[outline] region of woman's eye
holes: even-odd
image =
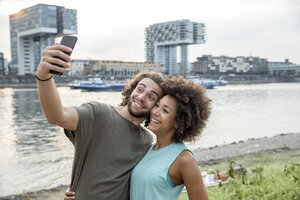
[[[167,113],[169,112],[165,109],[162,110],[166,113]]]

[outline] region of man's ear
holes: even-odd
[[[175,129],[178,129],[178,126],[176,122],[175,127]]]

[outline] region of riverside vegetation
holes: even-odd
[[[261,153],[255,156],[248,156],[218,163],[208,166],[200,166],[201,171],[208,171],[212,168],[220,171],[224,171],[223,175],[228,176],[233,175],[234,179],[225,184],[220,185],[207,188],[208,195],[210,200],[266,200],[300,200],[300,150],[286,152],[269,154],[265,153]],[[188,200],[188,194],[183,192],[179,199],[180,200]],[[238,170],[234,170],[234,175],[232,173],[233,166],[239,166]]]
[[[281,200],[300,200],[300,149],[277,153],[260,153],[256,155],[250,155],[242,157],[237,157],[233,159],[199,167],[200,171],[210,171],[211,169],[218,170],[224,175],[229,175],[231,171],[231,166],[241,166],[248,171],[245,173],[241,173],[245,170],[240,170],[234,173],[234,179],[228,183],[207,188],[208,195],[210,200]],[[0,197],[0,200],[62,200],[67,186],[60,186],[49,190],[44,190],[5,197]],[[182,193],[179,200],[188,200],[188,196],[186,193]]]

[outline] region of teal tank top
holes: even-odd
[[[174,186],[171,181],[168,174],[169,169],[172,164],[180,154],[184,150],[188,150],[186,146],[182,143],[173,143],[158,150],[153,150],[154,144],[151,147],[146,154],[139,163],[135,167],[132,172],[130,182],[130,200],[156,200],[154,199],[171,200],[177,199],[182,191],[184,184]]]

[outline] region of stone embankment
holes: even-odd
[[[35,76],[33,75],[20,76],[14,75],[15,76],[10,75],[12,76],[0,76],[0,88],[36,88],[37,86]],[[76,79],[82,79],[81,77],[77,77],[61,76],[55,76],[55,81],[57,86],[67,86],[68,84],[69,83]]]
[[[281,83],[296,82],[300,82],[300,76],[287,76],[289,75],[283,76],[273,76],[262,74],[207,74],[200,76],[204,78],[220,79],[220,78],[228,81],[228,84],[253,84],[272,83]]]
[[[300,76],[273,76],[257,74],[246,74],[248,75],[240,74],[235,75],[217,74],[206,74],[199,77],[203,78],[207,78],[218,79],[220,78],[228,81],[228,84],[242,84],[275,83],[298,82],[300,82]],[[36,83],[35,76],[33,75],[20,76],[14,75],[10,75],[8,76],[0,76],[0,88],[37,88]],[[87,77],[81,76],[74,77],[68,76],[62,76],[55,76],[55,81],[58,87],[59,86],[65,87],[69,83],[76,79],[78,80],[87,79]],[[130,79],[130,77],[115,77],[121,80]]]
[[[194,155],[196,159],[198,164],[204,165],[208,165],[213,163],[222,161],[238,157],[249,155],[253,155],[264,152],[282,152],[284,151],[300,149],[300,133],[290,133],[288,134],[281,134],[271,137],[267,137],[254,139],[250,139],[246,141],[235,142],[230,144],[219,146],[212,147],[207,149],[198,149],[194,150]]]

